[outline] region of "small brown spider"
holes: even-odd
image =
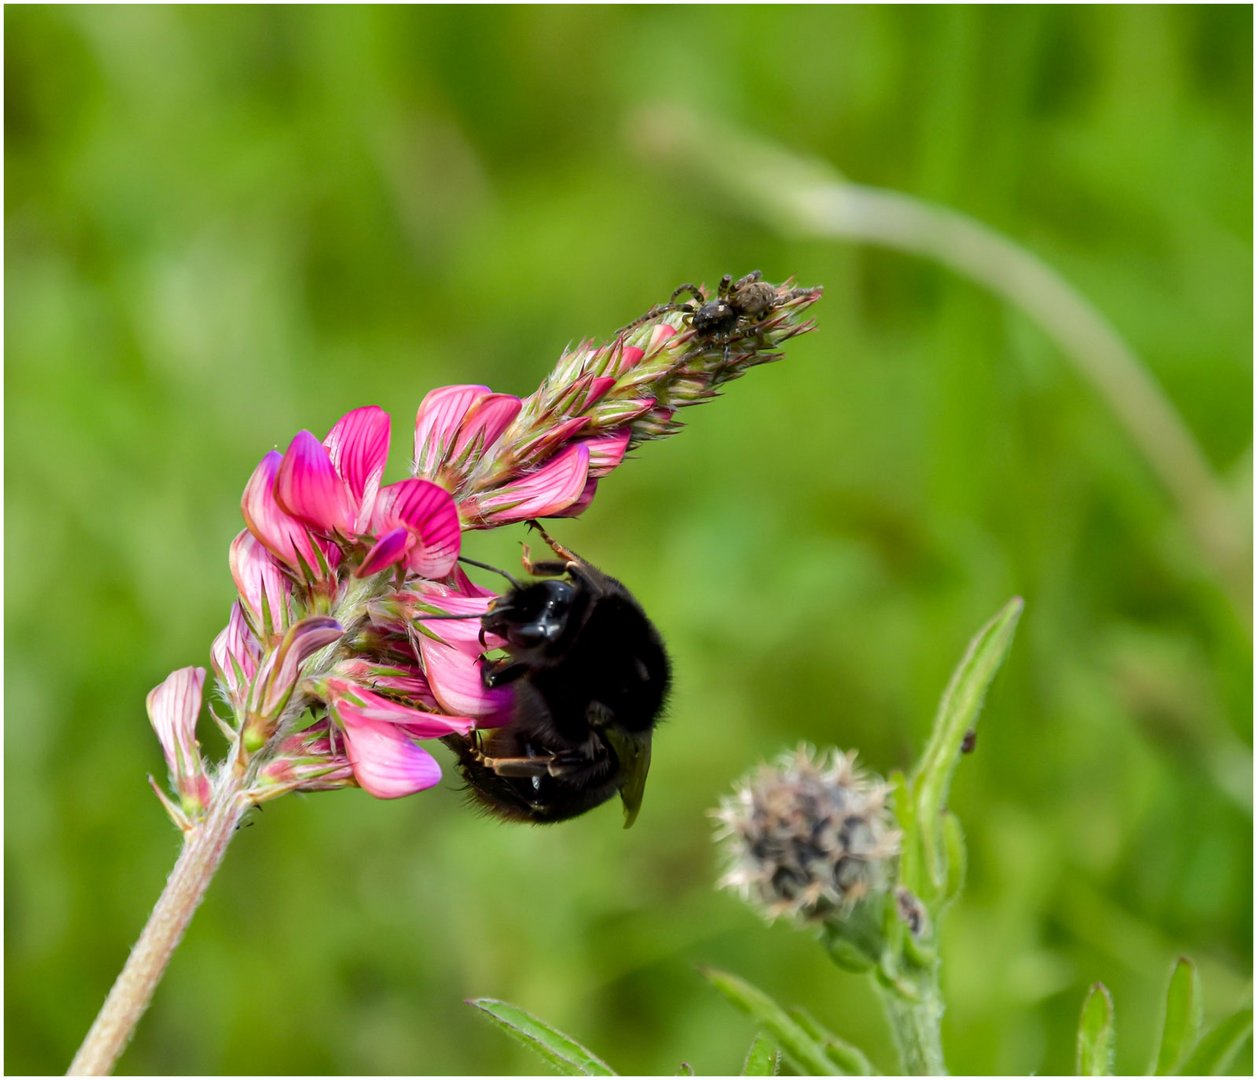
[[[762,271],[756,270],[734,281],[730,274],[723,275],[715,299],[710,299],[693,283],[685,283],[674,290],[667,302],[656,306],[617,332],[622,334],[645,322],[672,311],[683,312],[696,335],[708,342],[725,345],[727,354],[730,343],[748,334],[775,308],[810,291],[801,289],[784,289],[764,281]],[[678,297],[688,292],[694,299],[679,303]]]

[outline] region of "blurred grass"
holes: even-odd
[[[566,1030],[625,1072],[736,1071],[753,1032],[694,971],[699,963],[730,970],[791,1001],[889,1064],[886,1031],[861,980],[838,974],[810,942],[716,895],[706,808],[752,763],[802,738],[854,747],[879,770],[911,763],[959,649],[991,611],[1015,592],[1028,602],[1019,637],[951,799],[971,838],[970,887],[946,927],[947,1055],[956,1072],[1060,1072],[1073,1066],[1073,1031],[1087,985],[1101,979],[1116,998],[1118,1071],[1146,1066],[1170,961],[1184,951],[1200,964],[1208,1022],[1252,994],[1251,633],[1209,573],[1145,464],[1041,332],[966,281],[901,255],[773,234],[749,208],[651,166],[625,139],[625,119],[643,104],[677,101],[872,183],[951,205],[1023,242],[1078,286],[1144,358],[1242,507],[1252,498],[1252,10],[1230,8],[6,8],[6,36],[6,1031],[6,1072],[59,1072],[68,1063],[159,890],[178,844],[143,779],[162,766],[142,698],[172,667],[203,662],[233,595],[225,561],[243,483],[262,452],[359,404],[381,403],[397,420],[390,480],[402,476],[414,407],[432,385],[467,380],[526,394],[570,339],[606,334],[684,281],[751,269],[826,285],[817,332],[689,418],[691,431],[641,452],[560,539],[629,582],[671,642],[678,682],[639,824],[625,835],[612,809],[545,832],[495,826],[466,813],[453,786],[389,805],[352,792],[275,803],[238,839],[126,1056],[122,1072],[461,1073],[532,1071],[537,1065],[461,1003],[474,995],[510,1000]],[[509,564],[518,535],[471,538],[472,555]]]

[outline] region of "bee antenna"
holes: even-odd
[[[458,560],[463,563],[481,568],[497,574],[504,578],[515,588],[521,588],[520,584],[518,580],[504,570],[493,566],[461,555]]]

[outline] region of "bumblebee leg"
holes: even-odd
[[[574,562],[579,563],[583,561],[578,556],[555,541],[537,519],[528,520],[528,525],[539,533],[554,553],[566,562]]]
[[[521,678],[529,672],[529,665],[505,659],[500,661],[487,663],[482,669],[481,674],[482,683],[485,688],[490,689],[506,685]]]

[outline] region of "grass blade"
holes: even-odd
[[[1199,976],[1194,964],[1185,957],[1180,957],[1172,971],[1168,986],[1162,1036],[1153,1068],[1153,1075],[1163,1076],[1176,1074],[1197,1044],[1203,1019],[1203,1004]]]
[[[838,1071],[821,1046],[776,1002],[766,994],[743,980],[728,973],[712,969],[700,969],[700,973],[732,1004],[761,1024],[776,1041],[792,1066],[805,1075],[836,1075]]]
[[[537,1053],[563,1076],[612,1076],[616,1075],[608,1065],[581,1044],[521,1008],[495,999],[479,998],[467,1002],[518,1042]]]
[[[1219,1023],[1201,1038],[1194,1051],[1182,1066],[1181,1075],[1222,1075],[1228,1073],[1235,1057],[1252,1036],[1253,1017],[1252,1009],[1248,1008],[1231,1015]]]

